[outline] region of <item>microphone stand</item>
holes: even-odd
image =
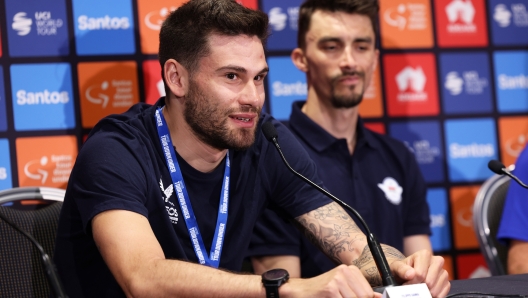
[[[323,194],[354,214],[357,217],[367,233],[367,242],[374,259],[382,280],[383,287],[376,287],[373,289],[377,292],[382,293],[386,287],[397,286],[398,284],[393,277],[389,266],[380,244],[374,235],[370,230],[368,226],[359,213],[353,208],[318,185],[293,169],[286,160],[280,147],[277,140],[278,136],[274,126],[269,122],[265,122],[262,127],[263,132],[267,139],[274,144],[287,168],[294,174],[319,191]]]

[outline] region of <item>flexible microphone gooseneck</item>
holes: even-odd
[[[262,125],[262,130],[267,140],[273,143],[277,149],[283,161],[289,170],[294,174],[340,205],[354,214],[359,220],[367,233],[367,242],[372,254],[381,277],[382,281],[384,287],[397,286],[398,284],[392,275],[387,261],[379,243],[368,227],[366,223],[358,212],[350,206],[296,171],[290,166],[283,154],[277,140],[278,136],[276,129],[271,122],[267,122]],[[379,291],[383,292],[383,289],[379,288],[375,292]]]
[[[37,247],[41,255],[43,267],[47,278],[51,286],[56,298],[67,298],[68,296],[66,295],[59,277],[54,265],[50,257],[46,253],[42,247],[30,234],[23,230],[13,223],[8,219],[0,212],[0,218],[5,222],[23,235],[31,241],[33,245]]]
[[[488,164],[488,168],[495,173],[499,175],[506,175],[513,179],[514,180],[520,185],[525,188],[528,188],[528,185],[524,184],[521,180],[510,172],[500,161],[496,160],[490,160]]]

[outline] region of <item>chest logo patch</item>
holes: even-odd
[[[388,201],[395,205],[399,205],[401,202],[402,198],[401,193],[402,195],[403,190],[402,188],[394,178],[390,177],[385,177],[382,183],[378,183],[378,187],[384,192],[386,197]]]
[[[162,179],[160,178],[159,184],[162,194],[162,198],[165,204],[165,207],[167,211],[169,219],[173,224],[177,224],[178,222],[178,213],[176,207],[173,202],[170,201],[170,197],[173,195],[174,191],[174,186],[175,185],[171,184],[166,188],[164,186]]]

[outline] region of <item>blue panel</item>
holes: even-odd
[[[528,51],[502,51],[494,53],[494,63],[496,79],[495,78],[496,86],[495,86],[497,97],[497,104],[499,112],[524,112],[528,111]]]
[[[440,132],[440,124],[436,121],[413,121],[405,123],[392,123],[389,127],[389,131],[391,136],[404,142],[414,154],[419,165],[421,171],[427,183],[444,181],[443,156]]]
[[[432,234],[430,238],[432,243],[433,251],[443,251],[451,249],[451,242],[449,216],[449,212],[446,191],[440,188],[434,188],[432,189],[428,189],[427,194],[427,201],[430,208],[431,228]]]
[[[270,50],[291,50],[297,47],[297,34],[299,7],[303,1],[301,0],[268,0],[263,2],[262,8],[264,12],[268,14],[269,18],[271,33],[267,43],[267,48]]]
[[[489,0],[489,23],[491,27],[492,37],[493,43],[497,45],[528,45],[528,13],[527,9],[528,3],[526,0]]]
[[[496,133],[494,120],[490,118],[481,118],[479,119],[447,120],[445,124],[446,145],[449,179],[453,182],[466,182],[484,180],[491,176],[492,172],[486,167],[490,159],[498,159]]]
[[[69,54],[68,22],[64,0],[6,0],[6,24],[8,40],[9,55],[13,57],[32,56],[63,56]]]
[[[11,75],[13,106],[15,129],[19,131],[35,130],[60,129],[75,128],[74,99],[72,89],[71,69],[69,63],[50,63],[48,64],[20,64],[11,66]]]
[[[6,131],[7,129],[6,105],[6,101],[4,83],[3,68],[4,67],[0,66],[0,131]]]
[[[104,0],[73,0],[73,8],[75,32],[75,37],[78,55],[95,55],[118,54],[135,54],[134,24],[132,12],[131,0],[114,0],[110,1]]]
[[[490,88],[491,81],[488,56],[484,53],[462,53],[450,54],[440,54],[440,74],[442,82],[442,100],[445,113],[450,114],[461,114],[484,113],[492,112],[493,108],[492,104],[491,87]]]
[[[299,100],[305,100],[307,95],[306,75],[295,67],[289,56],[287,57],[273,57],[268,59],[268,63],[270,70],[268,78],[269,93],[271,114],[278,120],[288,120],[290,115],[292,102]]]

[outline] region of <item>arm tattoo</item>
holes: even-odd
[[[296,218],[297,222],[301,225],[307,238],[321,248],[321,250],[337,264],[342,264],[339,258],[339,254],[346,251],[353,251],[354,249],[352,244],[357,241],[364,239],[362,232],[349,215],[336,203],[330,203]]]
[[[401,252],[394,248],[390,246],[382,244],[382,249],[386,257],[386,258],[390,258],[394,259],[401,260],[405,259],[405,257]]]

